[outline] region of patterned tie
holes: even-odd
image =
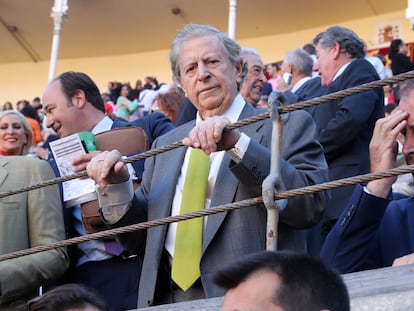
[[[200,263],[202,248],[203,217],[200,217],[189,220],[178,222],[177,227],[174,255],[172,266],[172,279],[182,290],[186,291],[200,276]],[[204,152],[199,149],[191,149],[183,192],[180,214],[183,214],[204,209],[207,187],[210,158]]]

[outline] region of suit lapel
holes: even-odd
[[[8,172],[6,168],[6,164],[7,165],[9,160],[5,157],[4,156],[0,156],[0,187],[1,187],[8,174]]]
[[[230,172],[228,168],[230,161],[229,156],[225,154],[222,161],[218,174],[215,185],[212,195],[211,202],[211,207],[214,207],[232,202],[234,198],[238,186],[238,182],[234,175]],[[227,212],[222,212],[217,214],[208,216],[208,218],[204,232],[203,239],[203,252],[204,252],[214,237],[221,225],[227,215]]]
[[[217,177],[211,200],[211,207],[214,207],[234,202],[239,182],[235,176],[229,171],[230,157],[226,154],[224,154]],[[227,215],[227,212],[222,212],[217,214],[209,216],[207,222],[203,237],[203,252],[205,251],[217,232]],[[259,132],[260,128],[264,125],[259,121],[243,127],[239,129],[253,140],[260,141],[263,134]],[[259,114],[265,110],[254,109],[251,105],[246,104],[240,115],[239,120],[245,119],[253,115]]]
[[[165,153],[163,160],[162,159],[163,166],[160,171],[165,174],[164,182],[166,183],[163,189],[172,189],[174,190],[165,193],[154,198],[154,202],[153,206],[168,206],[168,208],[154,208],[154,214],[151,214],[151,219],[163,218],[171,215],[171,209],[176,187],[181,171],[187,147],[181,147]],[[187,136],[190,130],[194,127],[195,121],[188,124],[183,125],[173,132],[169,132],[170,137],[168,142],[164,144],[180,141]],[[154,147],[162,147],[158,145]]]

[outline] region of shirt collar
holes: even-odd
[[[113,120],[107,116],[105,116],[92,130],[91,132],[94,134],[97,134],[111,129],[113,124]]]
[[[230,120],[231,124],[237,121],[238,120],[246,102],[240,94],[238,94],[234,99],[231,105],[230,106],[222,115]],[[197,112],[196,123],[197,124],[202,121],[201,116],[200,118],[199,112]]]
[[[300,80],[292,87],[291,92],[294,93],[306,82],[312,78],[310,77],[305,77]]]
[[[351,62],[347,62],[349,63],[344,64],[337,72],[334,77],[332,81],[335,81],[345,70]]]

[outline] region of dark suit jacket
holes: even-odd
[[[266,211],[263,205],[251,207],[209,216],[203,235],[203,252],[200,264],[202,285],[208,298],[223,295],[224,291],[213,283],[212,276],[218,266],[232,262],[243,255],[265,249],[266,245]],[[270,164],[271,120],[267,119],[241,128],[252,140],[241,162],[235,165],[225,153],[217,178],[211,201],[212,207],[262,195],[262,182],[269,172]],[[302,111],[298,111],[285,116],[283,136],[282,157],[282,180],[287,190],[325,181],[327,177],[327,167],[320,144],[316,141],[314,124],[308,113]],[[124,217],[113,227],[170,216],[177,180],[180,174],[186,147],[182,147],[147,159],[142,184],[137,190],[133,204]],[[302,232],[294,229],[312,225],[320,219],[325,196],[321,193],[312,195],[300,196],[289,200],[286,208],[281,214],[279,229],[279,248],[304,251],[305,240]],[[156,282],[168,226],[160,226],[148,230],[143,268],[138,298],[138,307],[148,306],[153,303]],[[155,148],[183,139],[195,125],[195,121],[183,125],[156,140],[153,146]],[[145,233],[143,230],[120,236],[119,240],[127,250],[138,252],[145,242]],[[265,111],[246,104],[239,119],[247,118]]]
[[[414,63],[410,61],[410,60],[406,55],[399,53],[397,53],[392,57],[391,62],[391,68],[393,75],[397,75],[403,73],[413,70],[414,70]]]
[[[374,89],[312,107],[307,110],[312,116],[317,126],[317,136],[324,149],[325,156],[329,167],[330,181],[351,176],[368,173],[370,169],[369,146],[376,120],[384,116],[383,88]],[[340,76],[329,86],[327,93],[331,93],[377,80],[379,76],[371,64],[364,59],[354,59]],[[327,206],[325,220],[332,220],[337,219],[346,206],[352,194],[354,186],[336,188],[331,192],[332,200]]]
[[[314,77],[305,82],[302,86],[297,89],[296,92],[287,91],[283,93],[288,97],[289,103],[290,104],[292,104],[312,99],[323,95],[326,93],[326,89],[321,86],[321,81],[320,77]]]
[[[196,108],[187,97],[184,102],[183,106],[181,109],[176,122],[176,126],[179,126],[184,124],[196,118],[197,109]]]
[[[343,273],[347,273],[362,270],[378,268],[392,265],[394,259],[414,252],[414,197],[392,201],[376,197],[364,192],[362,186],[357,186],[350,202],[324,243],[321,254],[322,258]]]

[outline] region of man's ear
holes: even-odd
[[[83,108],[86,103],[86,97],[84,91],[78,89],[72,97],[72,104],[78,108]]]
[[[339,44],[339,43],[336,42],[332,48],[331,51],[333,59],[337,60],[341,52],[341,48]]]
[[[175,83],[176,83],[177,88],[179,89],[184,93],[185,97],[187,97],[187,93],[185,89],[182,87],[181,80],[180,78],[177,78]]]
[[[242,72],[244,63],[243,59],[242,59],[237,63],[236,64],[236,72],[238,76],[239,78]]]
[[[293,68],[292,64],[288,64],[286,69],[286,73],[287,72],[291,74],[293,73],[294,67]]]
[[[242,59],[237,63],[236,64],[235,68],[236,70],[236,80],[239,87],[241,87],[241,85],[247,74],[247,62],[246,62]]]

